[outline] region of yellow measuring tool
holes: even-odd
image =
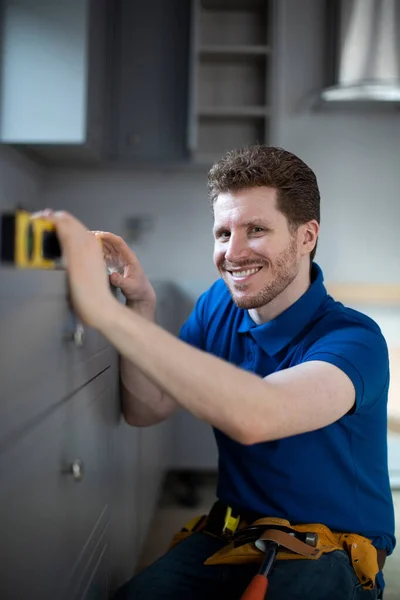
[[[59,264],[61,256],[61,249],[54,226],[50,221],[43,218],[35,218],[34,220],[28,211],[18,210],[12,213],[6,213],[1,216],[1,242],[0,246],[1,258],[1,262],[11,264],[17,267],[28,268],[50,269],[55,267]]]

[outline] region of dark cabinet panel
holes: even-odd
[[[168,162],[181,161],[187,156],[187,108],[188,100],[190,3],[179,0],[148,0],[144,2],[133,2],[129,0],[119,0],[115,2],[116,12],[115,45],[114,52],[113,121],[116,134],[113,142],[115,157],[121,160],[139,162]]]

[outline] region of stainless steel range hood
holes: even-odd
[[[400,0],[334,0],[335,19],[329,23],[329,30],[336,23],[334,44],[333,85],[322,90],[319,100],[325,103],[400,103]]]

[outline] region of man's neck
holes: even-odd
[[[250,309],[248,312],[253,321],[259,325],[271,321],[290,307],[302,296],[306,293],[311,284],[310,269],[308,261],[301,265],[299,272],[295,279],[287,287],[284,291],[267,304],[257,309]]]

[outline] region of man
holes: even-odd
[[[117,593],[117,599],[184,599],[217,598],[238,599],[259,567],[259,562],[247,564],[203,564],[206,560],[226,546],[233,531],[266,516],[285,520],[278,523],[298,527],[304,524],[326,541],[326,550],[316,559],[297,560],[290,554],[277,561],[269,579],[268,600],[377,599],[383,586],[382,557],[392,552],[395,543],[393,507],[387,470],[386,409],[389,377],[387,345],[377,325],[366,316],[344,307],[326,294],[321,269],[313,262],[319,230],[320,195],[314,173],[297,156],[278,148],[259,146],[228,153],[209,172],[209,188],[214,214],[214,262],[222,278],[200,297],[178,340],[154,324],[156,297],[134,254],[119,237],[99,231],[107,264],[116,270],[110,280],[125,293],[127,307],[117,302],[110,292],[98,243],[72,215],[46,213],[55,223],[66,258],[73,304],[82,321],[100,330],[120,352],[125,418],[131,425],[146,426],[164,420],[180,406],[214,427],[219,450],[218,501],[204,526],[173,547],[165,556],[136,576]]]

